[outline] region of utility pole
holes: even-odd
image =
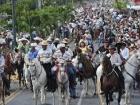
[[[12,27],[13,36],[13,40],[12,47],[13,49],[16,45],[16,9],[15,11],[16,4],[16,0],[12,0],[12,21],[13,29]]]

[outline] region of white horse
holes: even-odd
[[[140,53],[135,53],[137,54],[133,54],[126,63],[125,65],[125,69],[123,74],[125,79],[125,90],[126,92],[125,97],[125,101],[123,105],[131,105],[131,95],[132,91],[131,86],[133,82],[133,77],[135,77],[135,75],[139,65],[140,65]],[[98,94],[100,103],[100,105],[105,105],[105,97],[102,95],[100,95],[101,90],[100,87],[101,87],[100,84],[100,79],[102,75],[102,65],[101,63],[97,70],[96,75],[97,73],[97,86],[98,92],[97,90]]]
[[[61,105],[61,98],[63,102],[64,100],[62,99],[65,99],[65,105],[69,105],[70,94],[69,93],[69,80],[68,75],[65,71],[65,67],[64,62],[60,62],[59,68],[57,76],[58,89],[59,95],[59,105]]]
[[[45,104],[46,102],[46,94],[45,87],[47,79],[46,77],[46,73],[43,67],[38,60],[39,59],[35,59],[30,63],[29,64],[29,69],[31,76],[33,86],[33,90],[34,94],[33,97],[35,100],[35,105],[37,105],[37,103],[39,91],[41,92],[41,104]]]

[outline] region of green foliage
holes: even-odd
[[[38,9],[36,7],[36,1],[38,0],[17,0],[16,5],[16,27],[18,32],[22,31],[26,31],[30,32],[33,27],[34,27],[39,31],[44,31],[45,29],[45,33],[49,33],[48,34],[57,26],[57,22],[59,21],[63,23],[70,20],[72,16],[71,12],[73,11],[72,5],[68,5],[64,6],[63,5],[59,6],[54,5],[46,6],[42,7],[44,8]],[[7,3],[0,6],[0,11],[3,13],[7,13],[8,15],[12,15],[12,5]],[[3,24],[7,24],[7,20],[2,20],[4,21],[0,21],[0,25]],[[55,0],[49,0],[50,2]],[[58,0],[57,0],[55,1],[60,1]]]
[[[123,0],[116,0],[116,1],[113,5],[114,8],[122,10],[120,9],[126,9],[127,7],[127,3]]]

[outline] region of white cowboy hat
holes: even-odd
[[[55,41],[60,41],[60,39],[58,38],[56,38]]]
[[[42,41],[43,39],[39,37],[35,37],[34,40],[37,41]]]
[[[38,45],[35,43],[31,43],[31,47],[36,47]]]
[[[63,44],[67,44],[68,42],[65,40],[62,41]]]
[[[20,42],[25,41],[29,42],[29,40],[25,38],[22,38],[18,40]]]
[[[60,48],[65,48],[66,47],[65,44],[60,44]]]
[[[45,40],[44,39],[41,43],[41,45],[48,45],[47,41]]]

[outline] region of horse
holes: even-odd
[[[10,88],[11,78],[12,73],[13,74],[15,68],[13,64],[12,53],[10,52],[6,52],[8,53],[4,53],[5,63],[4,71],[6,74],[7,75],[8,75],[9,84],[9,88]]]
[[[25,64],[24,59],[22,56],[22,54],[18,54],[20,55],[15,56],[13,60],[14,60],[14,66],[17,71],[18,75],[19,84],[19,88],[21,88],[21,84],[22,85],[27,88],[27,87],[24,77],[24,62]]]
[[[31,78],[33,86],[33,90],[34,94],[33,97],[35,100],[35,105],[38,105],[38,100],[37,102],[38,98],[39,90],[41,93],[41,104],[45,104],[46,102],[46,96],[45,85],[47,84],[46,80],[47,81],[46,75],[47,75],[43,67],[39,61],[37,60],[39,59],[35,59],[33,60],[29,63],[29,68],[28,68],[30,72],[31,76]]]
[[[110,102],[113,101],[112,94],[113,96],[113,92],[118,92],[119,96],[118,94],[118,105],[120,105],[120,103],[122,95],[122,90],[120,82],[119,84],[120,79],[119,78],[119,74],[116,72],[120,69],[117,67],[113,67],[110,60],[106,55],[103,59],[102,63],[103,73],[102,78],[101,76],[102,80],[102,84],[101,82],[102,86],[102,90],[104,91],[106,99],[106,104],[109,105],[110,105]],[[115,70],[118,69],[117,71]]]
[[[64,100],[65,98],[65,105],[69,105],[69,101],[70,97],[69,92],[69,80],[68,75],[65,70],[65,66],[64,62],[60,62],[57,73],[57,82],[58,86],[59,100],[59,105],[61,105],[61,97],[63,102]]]
[[[125,100],[124,104],[126,105],[130,105],[131,101],[130,102],[131,98],[132,89],[131,87],[133,86],[131,86],[133,82],[134,77],[136,73],[138,67],[140,63],[140,53],[136,53],[132,55],[125,64],[124,66],[124,70],[123,74],[125,79],[125,92],[126,92],[125,96]],[[101,88],[100,84],[101,86],[100,80],[103,73],[103,67],[101,63],[100,65],[97,69],[96,73],[97,77],[97,86],[98,92],[97,90],[98,94],[100,103],[100,105],[105,105],[105,99],[103,95],[100,95],[101,90],[100,86]],[[119,102],[122,103],[122,102],[123,101]]]
[[[88,93],[88,87],[87,89],[88,83],[88,79],[92,79],[95,87],[94,94],[95,96],[96,92],[96,81],[95,83],[96,79],[96,71],[94,67],[93,66],[91,61],[87,59],[85,55],[81,53],[80,53],[72,60],[73,62],[73,64],[79,71],[78,75],[84,80],[84,90],[87,95]]]

